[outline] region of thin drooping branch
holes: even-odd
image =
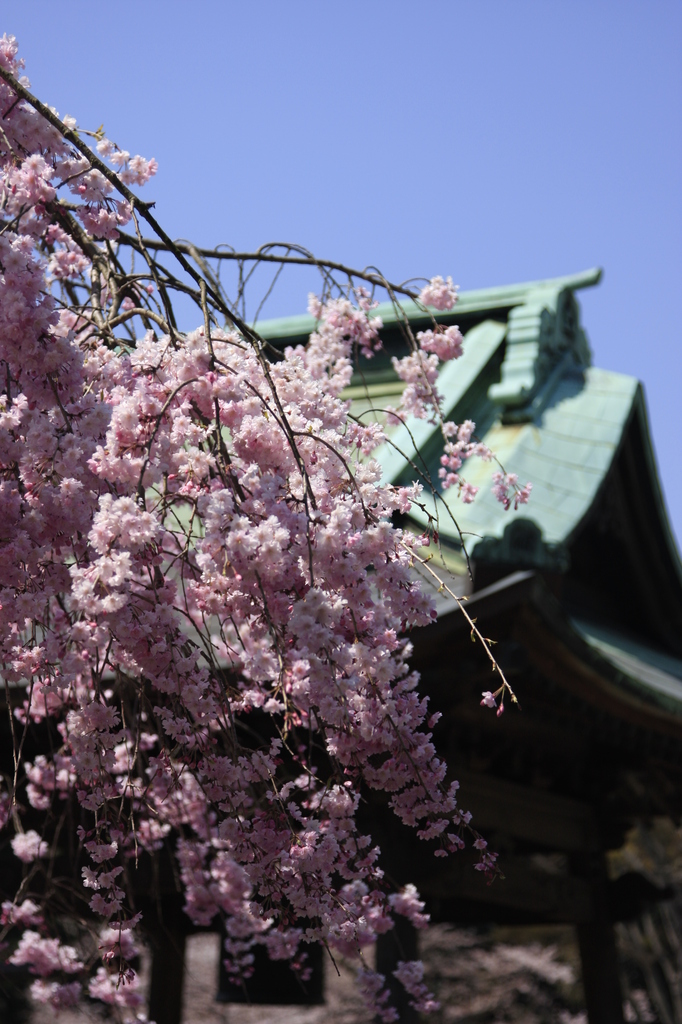
[[[97,169],[114,188],[127,200],[133,210],[138,210],[141,216],[152,228],[178,261],[185,271],[199,286],[203,278],[186,259],[184,254],[163,229],[151,212],[153,204],[142,201],[107,165],[88,145],[81,140],[77,132],[70,128],[45,104],[36,97],[0,64],[0,77],[23,99],[36,109],[67,141],[85,157],[93,168]],[[254,330],[231,310],[213,288],[207,288],[212,300],[225,316],[245,337],[257,343],[262,341]]]
[[[245,263],[271,263],[285,265],[311,266],[324,270],[338,271],[349,279],[364,281],[372,285],[417,301],[419,296],[419,291],[408,287],[409,282],[396,284],[389,281],[380,274],[367,268],[361,270],[339,262],[321,259],[290,243],[267,243],[252,252],[243,252],[233,251],[227,248],[203,248],[184,241],[176,241],[172,244],[179,251],[195,257],[195,253],[204,258]],[[142,245],[148,249],[156,251],[172,251],[166,242],[143,238]],[[143,248],[135,237],[119,231],[119,243],[130,246],[141,252]],[[287,251],[283,254],[269,251],[280,247]],[[290,255],[292,251],[298,255]]]

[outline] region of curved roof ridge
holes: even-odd
[[[603,271],[597,267],[569,275],[489,288],[467,290],[460,292],[458,302],[452,311],[436,314],[439,320],[447,322],[463,314],[495,309],[508,309],[525,303],[529,295],[538,291],[573,291],[594,286],[600,282]],[[284,342],[300,341],[315,330],[318,321],[309,313],[285,317],[266,319],[256,326],[261,336],[269,340],[280,340]],[[380,303],[374,314],[381,317],[385,325],[397,324],[403,315],[410,320],[428,320],[431,316],[410,299],[400,305],[401,315],[391,302]]]

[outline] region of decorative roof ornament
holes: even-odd
[[[568,547],[562,543],[550,543],[544,540],[541,528],[530,518],[513,519],[507,524],[501,537],[487,536],[475,545],[475,562],[489,562],[512,566],[516,569],[531,569],[558,572],[566,572],[570,564],[570,555]]]
[[[506,422],[518,422],[531,421],[541,412],[557,378],[573,366],[580,371],[591,365],[591,354],[586,335],[580,324],[579,307],[572,291],[568,288],[545,287],[529,292],[524,304],[514,307],[509,314],[505,356],[501,370],[501,380],[490,387],[487,397],[497,405],[505,407],[501,418]]]

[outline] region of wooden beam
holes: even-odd
[[[591,888],[587,881],[574,875],[554,874],[539,870],[529,857],[505,856],[500,860],[505,879],[499,879],[490,884],[480,872],[475,871],[472,860],[464,854],[455,854],[414,879],[421,894],[427,900],[449,901],[465,900],[469,903],[480,903],[485,909],[485,916],[489,919],[495,907],[520,911],[525,919],[546,922],[576,924],[590,922],[594,915]],[[456,916],[456,902],[454,908],[453,920]]]
[[[474,826],[485,834],[494,830],[513,838],[535,844],[548,850],[566,852],[590,851],[599,849],[599,829],[595,813],[589,804],[530,787],[522,786],[492,776],[458,770],[454,764],[451,774],[460,781],[460,802],[462,807],[472,813]]]

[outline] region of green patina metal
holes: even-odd
[[[603,658],[626,686],[667,711],[682,716],[682,566],[669,526],[656,470],[642,387],[633,377],[594,367],[575,292],[598,283],[602,272],[596,269],[569,276],[462,293],[453,312],[434,314],[442,324],[459,323],[464,335],[463,357],[443,366],[438,381],[446,417],[457,422],[469,417],[477,423],[477,434],[496,454],[504,469],[533,484],[530,504],[508,512],[495,500],[490,487],[491,467],[474,458],[465,467],[466,479],[481,489],[474,503],[463,505],[454,490],[441,494],[437,481],[442,438],[436,425],[414,418],[389,431],[389,441],[375,453],[387,482],[408,483],[418,469],[434,486],[424,490],[422,510],[415,506],[406,525],[417,532],[437,524],[445,563],[450,573],[465,575],[468,561],[499,576],[514,569],[530,569],[566,580],[566,607],[574,624],[583,602],[594,608],[588,620],[574,626],[575,641],[585,645],[586,656]],[[401,330],[406,318],[413,332],[428,326],[432,320],[412,302],[405,302],[400,313],[389,302],[378,307],[386,355],[371,361],[362,361],[345,396],[352,401],[352,413],[362,419],[385,421],[384,405],[395,403],[403,386],[391,368],[390,355],[406,350]],[[642,600],[641,637],[624,626],[623,599],[613,594],[623,583],[599,583],[599,594],[575,567],[602,534],[608,539],[611,533],[619,536],[618,563],[627,562],[626,579]],[[317,325],[310,315],[261,322],[259,332],[276,346],[303,342]]]
[[[427,526],[430,515],[438,521],[441,538],[458,550],[463,535],[470,555],[483,541],[502,540],[511,522],[521,518],[533,521],[546,545],[564,545],[590,508],[610,466],[635,402],[638,385],[632,377],[592,368],[588,343],[580,322],[574,291],[599,283],[601,270],[591,270],[575,275],[498,288],[463,292],[454,311],[438,315],[439,322],[460,322],[482,315],[486,318],[466,331],[463,357],[444,366],[437,382],[448,419],[474,418],[480,438],[493,449],[506,469],[533,483],[532,504],[515,514],[506,513],[489,491],[490,467],[473,459],[466,467],[467,480],[481,489],[475,504],[462,506],[454,492],[425,497],[428,515],[416,509],[413,514],[416,525]],[[416,461],[438,485],[439,432],[433,424],[413,418],[390,433],[390,441],[376,453],[387,481],[406,481],[414,473],[410,464]],[[362,376],[345,394],[353,400],[353,413],[366,418],[401,392],[401,382],[381,365],[364,364]],[[313,316],[300,316],[262,322],[258,329],[266,339],[280,344],[302,341],[316,328]],[[409,301],[402,309],[414,330],[426,325],[429,319]],[[400,323],[395,308],[387,303],[378,308],[386,333]]]
[[[526,303],[530,295],[537,292],[564,290],[573,291],[598,284],[602,274],[601,268],[593,268],[573,275],[506,286],[465,291],[461,293],[455,311],[437,313],[439,321],[445,323],[457,322],[464,315],[492,310],[510,309]],[[266,340],[284,343],[293,343],[306,340],[317,324],[314,317],[306,314],[262,321],[258,323],[258,331]],[[405,316],[416,328],[431,321],[414,303],[409,300],[401,303],[400,313],[392,303],[381,303],[373,314],[380,317],[387,327],[397,324]]]

